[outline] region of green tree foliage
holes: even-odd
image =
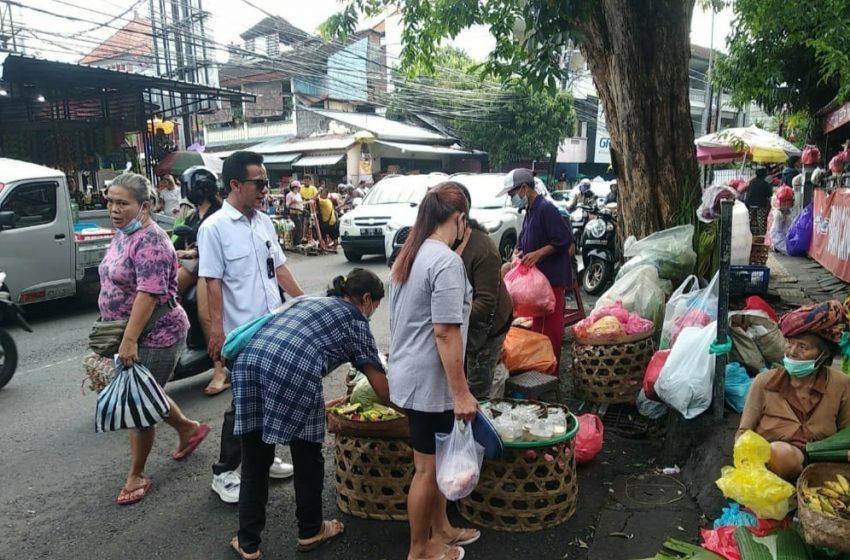
[[[815,112],[837,96],[843,101],[850,97],[850,3],[845,0],[826,0],[795,2],[784,0],[736,0],[732,4],[735,15],[732,31],[728,39],[728,56],[719,58],[714,79],[723,87],[731,91],[735,103],[742,106],[754,100],[768,112],[778,112],[782,110]]]
[[[562,139],[573,134],[576,120],[571,94],[562,90],[536,89],[518,80],[500,79],[486,72],[462,50],[444,47],[437,50],[433,63],[437,71],[409,79],[402,77],[394,81],[394,88],[388,110],[391,115],[404,116],[412,112],[438,120],[453,130],[466,145],[489,152],[491,163],[496,166],[513,161],[542,159],[556,150]]]

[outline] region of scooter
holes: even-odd
[[[11,380],[16,370],[18,359],[17,348],[13,338],[2,326],[8,322],[15,322],[28,332],[33,333],[32,329],[23,316],[21,307],[11,300],[10,292],[5,285],[6,273],[0,272],[0,390]]]
[[[591,295],[599,295],[613,278],[617,267],[616,242],[616,217],[611,208],[601,207],[598,211],[597,216],[586,224],[581,238],[580,247],[583,268],[582,285],[585,292]]]
[[[186,347],[179,357],[172,378],[174,380],[184,379],[207,371],[213,367],[213,363],[208,353],[208,347],[202,330],[198,313],[197,296],[197,286],[192,286],[181,299],[181,304],[186,312],[189,319],[190,326],[186,341]],[[195,233],[191,227],[181,225],[176,227],[173,233],[178,237],[188,241],[194,241]]]
[[[579,204],[569,215],[569,224],[571,228],[574,239],[578,242],[581,240],[584,230],[591,218],[591,214],[594,210],[590,206],[583,204]]]

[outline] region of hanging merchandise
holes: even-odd
[[[655,392],[662,401],[678,411],[687,419],[694,418],[709,408],[712,398],[715,357],[709,350],[716,336],[716,321],[704,327],[688,327],[681,332],[655,384]]]
[[[761,436],[749,430],[737,438],[733,450],[734,466],[724,466],[721,471],[721,477],[715,482],[724,496],[737,502],[753,511],[759,517],[768,519],[781,520],[788,514],[791,506],[790,498],[795,494],[795,487],[767,469],[766,465],[770,458],[771,453],[770,444]]]
[[[821,154],[819,148],[814,145],[806,145],[803,150],[801,158],[802,165],[812,166],[819,163],[821,158]]]

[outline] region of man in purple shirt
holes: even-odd
[[[551,315],[534,318],[533,329],[549,336],[559,367],[564,330],[564,290],[572,285],[571,257],[575,249],[572,233],[556,207],[535,190],[534,178],[531,170],[519,168],[512,171],[506,175],[500,196],[506,194],[510,195],[514,207],[527,210],[517,247],[517,261],[531,267],[537,267],[549,281],[555,296],[555,310]]]

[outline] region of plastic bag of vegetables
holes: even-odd
[[[606,306],[612,305],[619,301],[630,312],[650,321],[656,326],[656,330],[660,329],[663,321],[665,300],[665,293],[661,285],[657,269],[653,266],[648,265],[635,268],[628,273],[618,278],[609,290],[600,297],[594,308],[594,313]]]
[[[629,259],[622,267],[617,277],[621,278],[639,266],[650,264],[656,267],[660,278],[676,281],[683,279],[694,271],[697,256],[693,248],[694,225],[687,225],[672,228],[652,234],[638,241],[627,242],[624,249],[624,256]]]

